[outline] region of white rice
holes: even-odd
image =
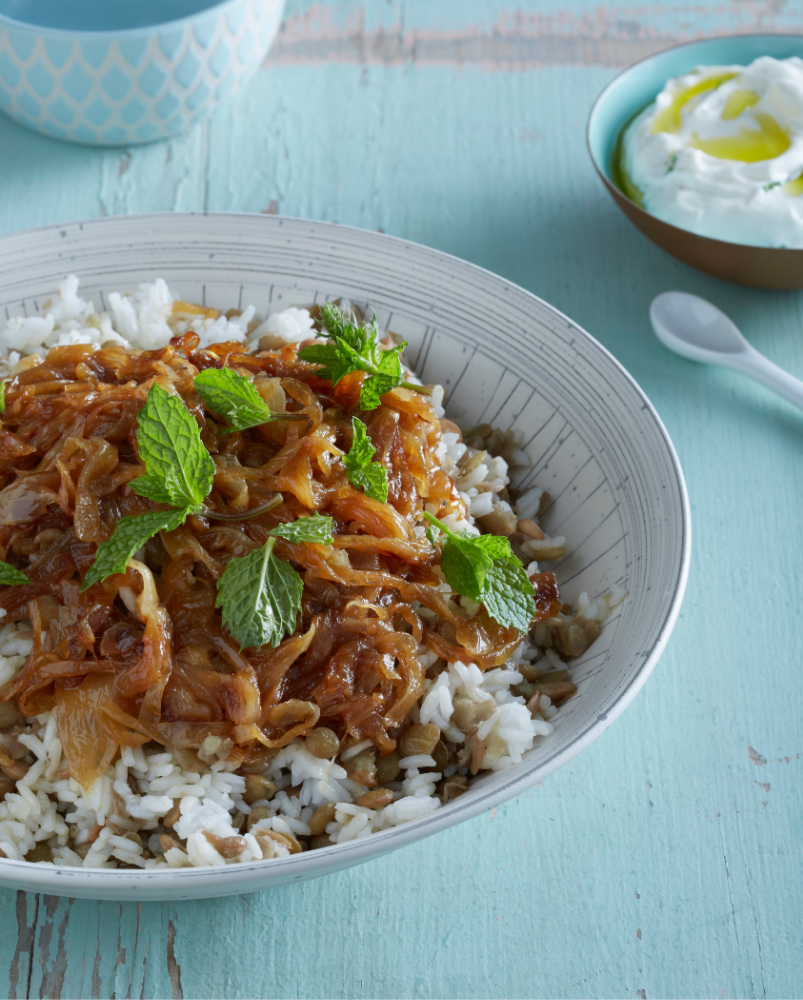
[[[440,774],[430,754],[413,754],[399,761],[403,776],[391,784],[396,801],[376,810],[355,804],[369,789],[350,778],[340,762],[314,758],[300,738],[278,752],[263,775],[278,787],[271,799],[249,806],[244,800],[245,778],[220,759],[203,772],[185,770],[171,751],[160,748],[122,748],[118,760],[86,790],[69,777],[52,712],[28,720],[19,738],[28,772],[0,804],[0,849],[7,858],[22,859],[44,840],[52,850],[53,865],[93,868],[133,867],[150,868],[221,865],[287,856],[296,836],[310,836],[309,822],[318,807],[334,803],[334,816],[325,829],[332,843],[343,843],[427,815],[443,805],[435,790],[441,778],[468,774],[469,743],[476,738],[486,744],[481,770],[499,770],[520,762],[537,738],[550,735],[555,709],[544,695],[533,717],[523,696],[511,690],[525,680],[519,668],[543,659],[558,669],[566,667],[546,638],[539,647],[526,637],[504,666],[483,672],[473,663],[453,662],[433,675],[438,656],[423,645],[417,655],[428,673],[422,697],[411,713],[413,721],[434,724],[441,730],[454,762]],[[191,329],[199,335],[201,348],[222,341],[243,341],[248,349],[276,349],[314,336],[310,311],[292,307],[257,321],[253,306],[231,319],[174,312],[175,297],[162,279],[143,285],[132,295],[108,294],[106,312],[78,295],[78,278],[69,275],[38,315],[11,318],[0,335],[0,350],[13,368],[23,357],[63,345],[115,343],[127,348],[153,350],[167,345],[171,337]],[[478,532],[473,520],[488,516],[536,519],[543,491],[534,486],[519,499],[515,513],[509,501],[499,497],[510,483],[506,459],[473,449],[447,430],[436,457],[451,476],[470,517],[454,512],[443,518],[449,527]],[[0,686],[18,675],[33,647],[29,624],[0,624]],[[625,594],[619,591],[593,603],[582,593],[575,616],[602,623]],[[523,553],[534,561],[557,558],[566,550],[563,536],[524,542]],[[344,751],[338,760],[345,763],[373,744],[367,739]],[[444,388],[435,386],[431,398],[437,416],[443,416]],[[243,819],[258,805],[263,816],[242,835]],[[220,853],[221,840],[237,846],[233,858]],[[177,805],[179,815],[169,830],[162,821]],[[165,847],[164,833],[184,843]],[[538,563],[532,561],[527,572],[538,572]],[[527,461],[516,450],[513,461]]]

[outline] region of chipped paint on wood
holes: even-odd
[[[172,919],[168,919],[168,924],[166,958],[168,973],[171,986],[171,994],[172,1000],[183,1000],[184,996],[181,983],[181,967],[177,962],[175,956],[175,945],[176,929]]]
[[[673,11],[680,24],[674,30],[650,26],[646,8],[606,8],[601,6],[576,14],[570,11],[503,11],[495,19],[453,28],[406,27],[403,7],[394,22],[370,26],[367,6],[348,7],[345,13],[322,2],[286,18],[275,44],[266,61],[266,66],[319,64],[336,62],[364,66],[442,65],[473,67],[486,71],[520,71],[560,65],[623,67],[674,44],[714,35],[788,30],[788,21],[782,17],[784,4],[736,4],[719,7],[720,22],[713,32],[707,26],[716,7],[685,5]]]
[[[8,994],[11,1000],[28,997],[34,953],[34,935],[37,921],[39,905],[39,897],[30,897],[22,891],[17,891],[15,895],[16,935],[16,945],[8,972],[9,987]],[[9,897],[13,894],[9,891],[5,895]],[[28,915],[32,909],[32,916]]]

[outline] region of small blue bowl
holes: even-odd
[[[206,116],[256,73],[276,35],[284,8],[283,0],[113,0],[0,0],[0,110],[27,128],[58,139],[101,146],[138,144],[171,137]]]
[[[587,141],[592,161],[602,181],[618,206],[637,227],[664,250],[693,267],[723,279],[750,286],[780,289],[803,289],[803,250],[747,246],[704,237],[672,225],[651,215],[626,196],[619,187],[615,161],[618,142],[623,130],[633,117],[655,99],[669,79],[688,73],[699,65],[748,64],[760,56],[767,55],[780,59],[796,56],[803,58],[803,36],[762,34],[726,37],[690,43],[671,48],[637,63],[616,77],[603,91],[593,106],[588,122]]]

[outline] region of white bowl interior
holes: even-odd
[[[572,669],[580,691],[557,714],[554,735],[540,741],[519,766],[482,776],[462,798],[426,818],[356,842],[270,863],[161,873],[57,869],[0,860],[0,883],[52,893],[95,898],[187,898],[240,892],[301,879],[351,865],[460,821],[517,793],[560,766],[599,735],[629,703],[656,662],[677,616],[688,570],[689,522],[685,487],[674,450],[654,410],[634,382],[600,344],[552,307],[503,279],[444,254],[380,235],[332,225],[271,217],[231,215],[158,215],[110,218],[14,234],[0,239],[0,312],[7,316],[38,309],[68,272],[81,277],[81,294],[101,300],[111,290],[131,291],[140,282],[163,276],[180,298],[222,308],[255,306],[258,314],[343,296],[375,310],[381,326],[403,336],[410,345],[405,355],[425,382],[441,382],[448,392],[447,415],[465,425],[484,423],[521,430],[531,467],[517,472],[515,486],[541,485],[553,500],[543,523],[549,533],[566,535],[568,554],[556,569],[564,600],[575,602],[581,590],[596,598],[615,584],[628,590],[627,599],[604,626],[600,637]]]

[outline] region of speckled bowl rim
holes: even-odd
[[[700,234],[660,219],[640,206],[618,187],[610,175],[610,168],[600,164],[592,147],[591,134],[594,119],[609,93],[621,80],[636,69],[670,52],[694,48],[708,43],[717,42],[725,43],[736,39],[795,38],[800,40],[803,47],[803,32],[746,32],[699,39],[670,46],[634,62],[616,75],[603,89],[593,103],[586,125],[586,146],[592,163],[598,175],[608,189],[627,200],[635,213],[650,220],[657,219],[665,226],[679,234],[687,234],[707,243],[714,253],[736,248],[784,254],[797,253],[803,258],[803,252],[800,248],[764,247],[752,244],[735,243]]]
[[[43,26],[18,20],[0,12],[0,29],[7,25],[17,30],[24,30],[37,35],[79,40],[105,40],[112,41],[122,38],[132,38],[152,35],[163,30],[183,27],[213,12],[219,12],[226,8],[243,2],[243,0],[216,0],[207,7],[185,17],[156,22],[150,25],[124,29],[76,30]]]
[[[677,621],[688,578],[691,553],[691,515],[686,485],[676,450],[655,408],[627,370],[603,345],[562,312],[525,289],[484,268],[447,253],[392,236],[337,224],[285,217],[266,217],[279,224],[283,222],[321,228],[324,233],[346,230],[367,240],[389,241],[411,253],[440,258],[519,293],[567,323],[590,347],[606,360],[641,401],[641,413],[652,423],[664,445],[674,475],[680,514],[678,569],[667,611],[652,647],[642,651],[643,661],[613,702],[566,746],[539,765],[472,796],[464,796],[423,817],[360,839],[278,859],[218,867],[131,871],[115,869],[52,867],[0,858],[0,883],[33,891],[58,891],[59,895],[113,899],[116,889],[124,899],[141,898],[200,898],[235,894],[282,885],[341,870],[400,848],[469,819],[521,793],[569,762],[601,735],[631,703],[655,667]],[[113,216],[42,227],[0,236],[0,243],[27,235],[52,234],[55,241],[66,228],[92,229],[135,219],[160,223],[181,215],[207,218],[248,219],[261,218],[247,213],[151,213],[132,216]],[[272,882],[266,867],[275,875]]]

